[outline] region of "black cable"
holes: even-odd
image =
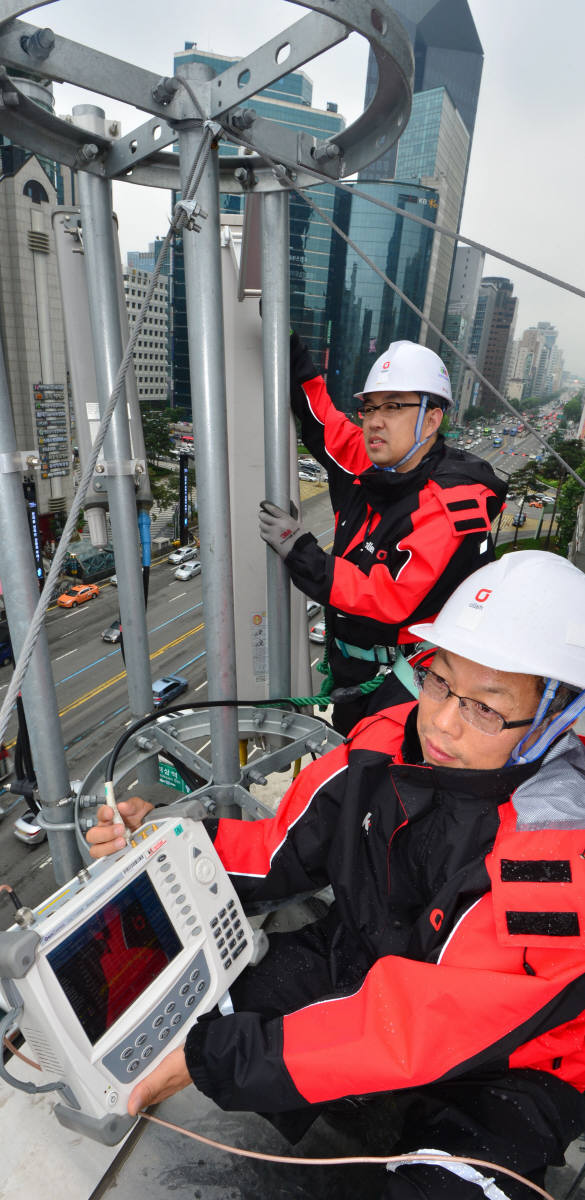
[[[236,707],[252,707],[257,708],[290,706],[290,697],[270,699],[266,701],[233,699],[213,701],[209,700],[165,708],[164,711],[156,709],[127,727],[114,745],[107,761],[105,771],[105,782],[112,782],[117,759],[124,745],[139,730],[161,715],[177,715],[187,711],[223,707],[231,708]],[[314,717],[328,728],[333,729],[332,724],[321,717]]]

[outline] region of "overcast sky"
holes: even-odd
[[[582,214],[585,191],[585,75],[582,64],[585,29],[585,0],[479,0],[468,0],[486,54],[461,232],[583,288],[585,284],[585,225]],[[163,0],[99,0],[58,0],[22,18],[164,75],[172,73],[172,56],[189,39],[202,49],[243,56],[302,15],[303,10],[283,0]],[[512,277],[520,303],[515,335],[541,319],[556,323],[567,368],[585,377],[585,301],[489,259],[485,273]],[[353,34],[346,43],[305,67],[314,84],[314,105],[334,99],[348,122],[356,118],[363,108],[368,44]],[[169,193],[127,185],[115,185],[115,204],[120,221],[122,251],[145,249],[156,234],[165,234],[170,206]],[[122,121],[123,133],[135,128],[143,118],[111,100],[88,98]],[[64,113],[89,97],[63,85],[55,88],[58,113]]]

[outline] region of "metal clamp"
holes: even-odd
[[[196,218],[206,219],[208,214],[201,207],[199,203],[194,200],[189,201],[181,200],[176,203],[176,208],[185,215],[186,219],[184,223],[183,227],[196,232],[201,231],[201,225],[197,224]]]
[[[107,476],[111,477],[130,476],[138,477],[146,474],[146,464],[145,460],[139,459],[131,460],[105,461],[96,463],[95,474],[99,477]]]
[[[0,453],[0,474],[26,473],[32,469],[41,467],[39,458],[35,452],[24,451],[16,450],[16,451]]]

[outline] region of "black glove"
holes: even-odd
[[[300,522],[278,506],[264,499],[260,505],[259,520],[261,537],[285,560],[294,544],[304,534]]]
[[[301,341],[296,331],[292,331],[290,339],[290,372],[291,386],[316,378],[321,373],[314,364],[308,349]]]

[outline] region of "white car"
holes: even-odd
[[[307,614],[307,618],[309,619],[315,616],[321,609],[321,605],[317,602],[311,599],[307,599],[306,604]]]
[[[324,622],[319,622],[312,626],[309,632],[309,640],[316,643],[323,644],[326,638],[326,628]]]
[[[185,563],[177,568],[173,576],[178,580],[185,581],[195,577],[201,573],[201,564],[198,560]]]
[[[169,555],[168,560],[169,564],[177,566],[187,562],[192,559],[196,558],[197,552],[196,548],[193,546],[180,546]]]

